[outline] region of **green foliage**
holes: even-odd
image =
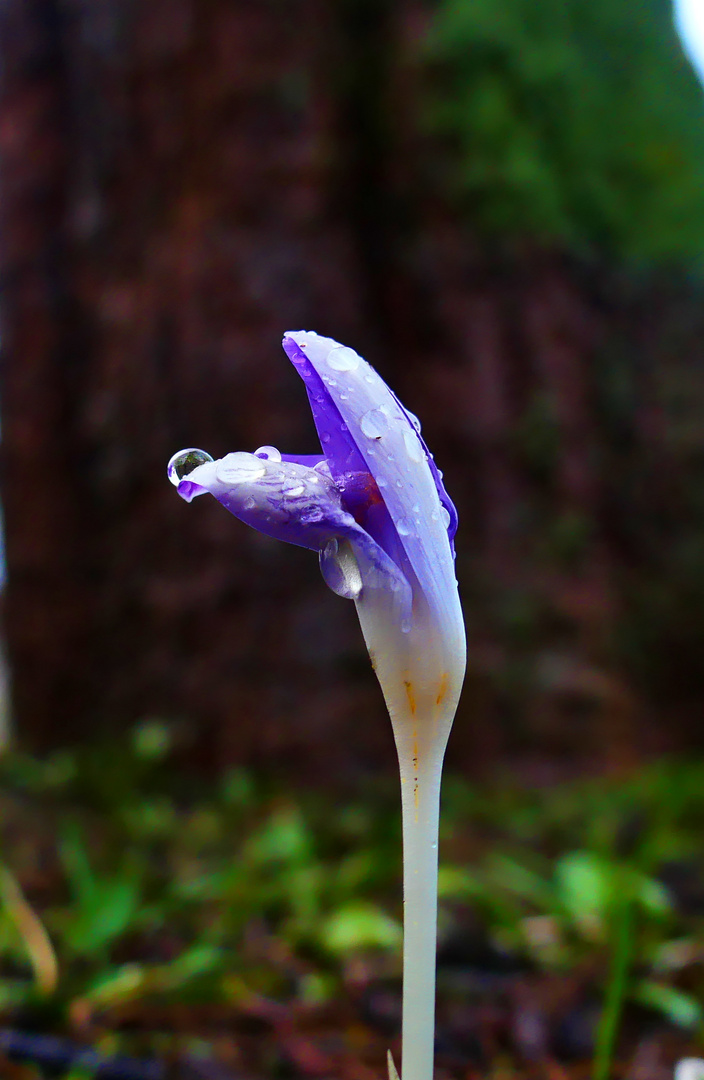
[[[77,955],[90,957],[103,954],[112,942],[120,938],[134,922],[140,907],[140,887],[129,866],[118,865],[112,873],[101,876],[95,875],[80,829],[72,822],[64,828],[59,848],[71,897],[71,904],[63,914],[62,936],[68,948]]]
[[[323,1004],[341,991],[348,966],[356,956],[383,977],[400,972],[399,825],[395,786],[372,792],[364,802],[333,806],[325,795],[282,793],[238,770],[217,783],[201,786],[177,773],[168,732],[151,731],[148,744],[164,748],[145,755],[143,730],[131,743],[86,749],[42,762],[8,754],[0,762],[4,865],[0,878],[0,1014],[18,1009],[60,1023],[69,1017],[170,1003],[231,1005],[261,997]],[[673,860],[704,886],[704,765],[674,763],[643,771],[627,782],[587,782],[538,793],[499,783],[481,790],[452,777],[446,786],[440,876],[441,931],[444,935],[463,934],[463,912],[472,911],[488,944],[520,965],[567,979],[580,971],[593,970],[593,989],[605,1001],[599,1038],[601,1075],[607,1076],[622,1010],[636,1004],[689,1031],[702,1029],[704,909],[689,910],[667,883],[667,871]],[[42,889],[33,886],[36,851],[56,853],[44,867]]]
[[[401,925],[397,920],[391,918],[376,906],[360,901],[355,901],[340,908],[322,925],[321,938],[325,945],[331,952],[342,954],[373,948],[395,949],[401,946],[403,937]]]
[[[390,893],[400,869],[398,821],[390,812],[377,821],[365,807],[343,807],[331,816],[327,806],[270,793],[242,771],[231,772],[215,787],[206,788],[173,771],[168,727],[152,722],[137,729],[131,743],[89,747],[42,762],[22,756],[6,756],[0,764],[0,802],[3,806],[6,868],[0,870],[0,1010],[36,1004],[48,995],[59,1012],[81,1008],[108,1010],[131,1002],[161,999],[228,1001],[259,992],[277,995],[291,993],[288,971],[266,961],[278,940],[286,952],[308,957],[306,970],[296,974],[297,992],[304,1000],[322,1000],[335,992],[345,956],[358,949],[381,954],[397,951],[401,939],[398,912],[386,912],[378,896]],[[26,854],[26,804],[42,823],[34,840],[57,853],[50,871],[53,887],[40,912],[30,904],[20,886]],[[254,935],[261,943],[250,957],[242,944]]]
[[[590,782],[533,794],[507,787],[494,792],[490,806],[475,801],[464,785],[451,783],[449,792],[451,831],[459,830],[463,817],[475,829],[494,827],[492,850],[472,868],[442,867],[440,879],[440,896],[449,906],[464,900],[479,910],[498,948],[527,956],[539,966],[566,974],[601,956],[604,1006],[597,1042],[596,1076],[608,1076],[620,1015],[628,1002],[636,1002],[660,1013],[675,1025],[702,1031],[700,942],[704,924],[704,911],[688,914],[662,878],[672,864],[688,867],[695,881],[704,881],[700,838],[704,824],[704,766],[671,763],[645,770],[626,783]]]
[[[598,0],[440,0],[427,43],[434,74],[426,104],[425,125],[448,146],[447,190],[465,205],[473,228],[540,242],[558,242],[636,259],[698,260],[704,244],[704,96],[677,39],[669,0],[644,0],[618,5]]]

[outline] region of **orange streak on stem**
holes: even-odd
[[[440,706],[444,700],[448,689],[449,676],[447,672],[442,675],[442,676],[435,705]]]
[[[416,812],[415,818],[417,823],[418,817],[419,801],[418,778],[419,750],[418,743],[417,728],[414,726],[413,737],[413,760],[414,782],[414,804]],[[417,706],[414,689],[410,680],[404,680],[404,683],[411,713],[415,721]]]

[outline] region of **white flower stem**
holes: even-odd
[[[434,1051],[437,914],[438,847],[439,804],[442,758],[442,752],[429,754],[426,749],[425,761],[413,760],[405,762],[400,754],[402,805],[404,883],[404,948],[403,967],[402,1080],[432,1080]]]

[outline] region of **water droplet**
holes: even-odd
[[[373,384],[375,380],[373,376],[369,374],[364,377],[364,381],[370,384]]]
[[[167,470],[168,479],[176,486],[191,472],[199,466],[214,460],[210,454],[197,448],[188,448],[175,453],[168,463]]]
[[[359,366],[360,358],[355,351],[348,347],[339,345],[332,348],[328,355],[327,360],[328,366],[333,369],[339,371],[353,371]]]
[[[417,416],[414,415],[410,410],[406,410],[407,414],[413,425],[416,431],[419,433],[421,432],[421,424]]]
[[[397,488],[401,489],[403,486],[403,482],[399,479],[397,479],[395,483]]]
[[[290,497],[296,497],[304,493],[305,489],[304,485],[299,484],[292,487],[283,489],[283,494]]]
[[[411,631],[412,627],[412,617],[406,617],[402,619],[401,625],[401,629],[403,633],[407,634]]]
[[[388,422],[386,417],[380,409],[372,409],[361,416],[360,425],[363,434],[372,439],[380,439],[388,429]]]
[[[254,456],[271,461],[278,462],[282,461],[282,456],[278,449],[273,446],[265,445],[254,451]]]
[[[342,394],[341,392],[340,396],[339,394],[340,400],[344,401],[348,400],[348,395],[346,394]]]
[[[449,528],[451,522],[451,518],[450,514],[446,508],[441,505],[440,511],[441,519],[445,528]]]
[[[235,452],[228,455],[218,463],[216,475],[219,481],[226,484],[233,484],[253,482],[264,476],[267,470],[266,465],[263,460],[245,452]]]
[[[330,434],[327,432],[323,432],[321,436],[321,442],[325,444],[329,442],[331,438]]]
[[[400,536],[406,536],[410,535],[412,530],[408,523],[405,519],[401,518],[396,524],[397,530]]]
[[[383,477],[379,477],[376,482],[379,489],[381,490],[387,488],[387,481]]]
[[[412,508],[412,513],[416,515],[420,514],[420,508],[419,504],[415,504]]]
[[[354,552],[348,541],[333,538],[326,543],[320,552],[320,564],[321,572],[326,583],[336,594],[351,599],[357,599],[362,591],[362,576]]]
[[[256,504],[256,500],[251,496],[244,500],[243,505],[243,510],[251,510],[255,508]]]
[[[423,461],[424,455],[422,445],[416,432],[406,429],[403,436],[405,447],[410,460],[417,463]]]

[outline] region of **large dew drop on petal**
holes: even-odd
[[[346,541],[333,538],[327,542],[320,552],[320,567],[322,575],[329,588],[338,595],[346,598],[356,600],[361,593],[363,584],[360,569],[350,543]]]
[[[205,451],[195,448],[188,448],[177,452],[172,456],[167,467],[167,474],[171,483],[176,486],[197,467],[206,463],[213,462],[213,457]]]
[[[388,431],[388,419],[385,413],[379,408],[375,408],[364,413],[360,421],[360,427],[363,434],[371,439],[378,440]]]
[[[403,438],[406,451],[410,460],[416,463],[420,463],[425,459],[425,455],[422,444],[418,436],[408,429],[404,433]]]
[[[417,416],[407,409],[405,411],[411,422],[416,431],[419,433],[421,432],[421,423]]]
[[[221,483],[233,485],[244,483],[251,483],[258,480],[266,474],[267,468],[264,459],[245,452],[235,452],[227,455],[217,463],[217,478]]]
[[[359,366],[360,362],[360,358],[356,352],[347,346],[336,345],[329,352],[327,358],[327,363],[329,367],[336,371],[355,371]]]
[[[254,456],[260,458],[275,462],[279,462],[282,460],[282,456],[280,452],[275,446],[265,445],[254,451]]]

